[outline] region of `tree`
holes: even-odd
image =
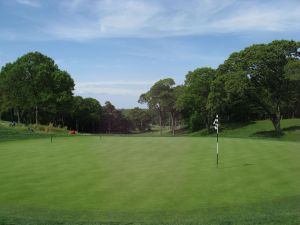
[[[181,108],[185,110],[184,114],[186,118],[189,122],[189,126],[194,130],[197,130],[204,126],[209,130],[212,115],[211,114],[207,107],[211,84],[215,76],[215,70],[211,68],[206,67],[202,68],[198,68],[194,71],[190,71],[186,76],[184,92],[181,101]]]
[[[5,85],[3,81],[3,76],[0,76],[0,121],[2,118],[2,114],[8,110],[9,108],[9,100],[7,94]]]
[[[248,90],[247,95],[252,102],[264,110],[264,111],[270,118],[274,126],[274,128],[277,134],[281,133],[280,122],[282,114],[281,109],[291,96],[288,90],[290,88],[289,83],[291,79],[285,76],[285,70],[286,66],[290,60],[299,60],[297,50],[300,46],[300,42],[281,40],[283,41],[273,41],[272,43],[268,44],[253,45],[243,50],[238,53],[234,53],[219,67],[220,73],[224,75],[234,73],[238,73],[243,74],[244,78],[248,79]]]
[[[48,100],[52,99],[53,90],[50,89],[53,84],[53,74],[59,70],[57,66],[52,59],[38,52],[31,52],[17,59],[15,63],[14,62],[14,67],[21,67],[20,73],[27,79],[29,91],[31,95],[30,98],[30,102],[35,111],[35,123],[38,124],[39,120],[39,109],[48,105],[50,101]]]
[[[109,134],[110,133],[111,133],[113,127],[114,111],[116,110],[114,106],[110,101],[106,101],[104,106],[103,108],[103,112],[105,120],[105,126]]]
[[[77,132],[78,131],[93,132],[93,133],[100,130],[100,125],[102,113],[102,111],[100,103],[96,99],[92,98],[83,98],[80,96],[75,96],[73,102],[73,120],[75,120],[75,124]]]
[[[23,65],[8,63],[1,70],[0,82],[1,84],[1,98],[2,102],[1,107],[4,111],[5,108],[12,108],[16,114],[18,123],[22,122],[21,121],[21,110],[30,107],[30,100],[32,96],[30,89],[28,85],[28,79],[24,71],[25,69]]]
[[[57,70],[52,75],[53,83],[52,81],[53,86],[51,88],[52,93],[51,94],[51,98],[48,104],[48,106],[52,105],[52,109],[51,111],[56,114],[56,116],[60,121],[63,126],[64,126],[64,118],[71,114],[72,110],[73,99],[74,81],[69,74],[65,71]]]
[[[288,85],[289,97],[288,101],[285,106],[286,114],[290,114],[291,117],[300,116],[300,60],[296,58],[292,59],[290,59],[290,60],[286,65],[284,69],[285,73],[286,74],[284,74],[288,82],[287,85]]]
[[[175,85],[175,84],[174,80],[170,78],[165,78],[167,79],[160,80],[153,85],[148,92],[145,93],[141,95],[138,102],[141,103],[147,103],[149,108],[157,111],[159,118],[160,133],[162,136],[162,121],[163,113],[164,113],[166,109],[165,110],[166,101],[168,101],[169,93],[171,90],[173,85]]]
[[[1,96],[2,103],[1,106],[1,110],[8,108],[13,109],[17,116],[19,123],[22,117],[31,120],[30,112],[34,111],[35,123],[37,124],[40,120],[45,123],[49,122],[49,120],[55,123],[57,120],[64,126],[64,117],[70,114],[72,106],[72,99],[74,87],[74,82],[70,75],[65,71],[61,71],[57,66],[52,59],[38,52],[31,52],[19,58],[15,62],[6,64],[1,70],[0,80]],[[42,118],[38,118],[43,114]]]
[[[142,131],[149,130],[150,129],[151,117],[149,113],[148,114],[148,110],[136,107],[133,109],[129,110],[128,115],[129,120],[131,121],[134,129],[139,129],[137,130]]]
[[[175,130],[177,117],[180,115],[180,109],[178,106],[177,102],[180,97],[183,93],[184,89],[183,90],[183,86],[174,86],[176,87],[171,87],[169,90],[162,93],[162,100],[161,104],[164,110],[169,113],[170,117],[170,127],[173,137],[175,134]]]
[[[251,91],[254,91],[250,88],[249,81],[244,71],[233,72],[229,72],[224,74],[220,74],[217,69],[217,75],[216,79],[212,82],[211,86],[211,90],[208,97],[207,109],[209,110],[211,114],[222,114],[222,122],[237,122],[248,121],[252,119],[258,118],[262,113],[262,109],[248,97]]]

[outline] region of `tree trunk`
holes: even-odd
[[[280,120],[281,120],[280,109],[278,105],[276,114],[274,114],[271,116],[271,120],[272,122],[276,133],[279,134],[281,133]]]
[[[35,122],[37,126],[38,123],[38,108],[36,105],[35,110]]]
[[[109,135],[111,131],[111,120],[109,118],[108,131]]]
[[[160,131],[160,135],[162,135],[162,116],[160,111],[159,114],[159,119]]]
[[[18,108],[17,110],[17,120],[19,124],[20,122],[20,113]]]
[[[171,114],[171,121],[172,125],[171,123],[172,131],[172,135],[175,136],[175,132],[174,119],[174,115]]]

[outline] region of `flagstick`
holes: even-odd
[[[216,115],[216,117],[213,123],[214,127],[217,132],[217,144],[216,155],[217,159],[216,160],[217,166],[218,168],[219,154],[218,156],[219,151],[218,144],[218,132],[219,122],[218,115]]]
[[[218,161],[219,159],[218,154],[219,153],[218,149],[219,151],[218,146],[218,126],[217,128],[217,153],[216,151],[217,157],[217,168],[218,166]]]

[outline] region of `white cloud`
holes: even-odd
[[[75,91],[76,94],[88,96],[86,95],[115,95],[130,96],[134,96],[138,98],[141,94],[147,91],[154,83],[154,81],[129,81],[116,80],[112,81],[106,81],[84,82],[76,82]]]
[[[300,26],[300,20],[295,19],[300,16],[300,4],[296,5],[291,4],[281,5],[275,4],[273,5],[260,5],[259,7],[256,5],[250,5],[237,11],[234,15],[226,17],[219,21],[215,21],[210,25],[221,32],[230,32],[253,31],[269,31],[278,32],[293,31]]]
[[[84,40],[99,38],[114,37],[157,37],[187,35],[195,35],[230,32],[250,32],[261,31],[278,32],[293,31],[300,26],[300,5],[298,0],[283,1],[283,0],[261,2],[260,1],[215,0],[198,0],[186,1],[180,0],[172,2],[168,0],[162,1],[130,0],[126,1],[120,0],[104,0],[100,1],[86,0],[73,0],[61,2],[62,12],[69,12],[64,18],[58,18],[57,22],[52,22],[45,27],[44,31],[56,38],[61,39]],[[28,0],[18,0],[21,1],[30,1]]]
[[[18,3],[29,6],[34,7],[39,7],[40,6],[40,2],[37,0],[16,0]]]
[[[110,81],[103,81],[87,82],[80,82],[76,85],[82,86],[83,85],[87,86],[85,85],[150,85],[154,84],[155,81],[143,81],[137,80],[133,81],[117,80],[114,80]]]

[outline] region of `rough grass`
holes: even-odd
[[[2,141],[15,140],[25,139],[40,138],[45,138],[51,135],[63,135],[67,134],[67,129],[65,128],[60,128],[54,127],[50,124],[48,125],[29,125],[27,126],[23,124],[16,124],[16,126],[12,127],[10,126],[10,122],[0,120],[0,142]],[[29,127],[33,129],[34,132],[29,132],[28,129]]]
[[[220,166],[216,168],[215,155],[215,139],[183,137],[174,138],[128,137],[106,137],[86,136],[88,137],[55,138],[52,145],[49,139],[34,139],[0,143],[0,224],[224,224],[300,224],[300,154],[298,142],[229,138],[220,138]]]

